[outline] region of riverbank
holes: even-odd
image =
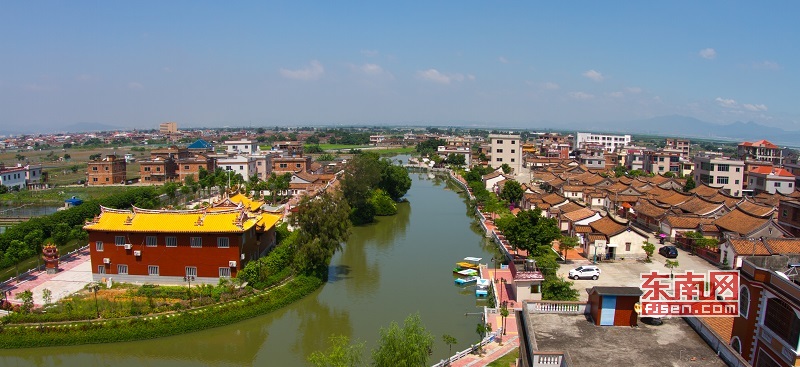
[[[248,297],[224,303],[182,311],[136,317],[116,319],[33,324],[3,325],[0,329],[0,348],[7,349],[105,343],[142,340],[177,335],[227,325],[272,312],[299,300],[318,289],[324,283],[320,279],[301,276],[273,288]]]

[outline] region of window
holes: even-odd
[[[118,264],[117,267],[117,274],[123,275],[127,275],[128,273],[128,266],[123,264]]]
[[[166,237],[165,239],[166,247],[177,247],[177,238],[175,237]]]
[[[728,172],[729,170],[729,165],[727,164],[718,164],[717,167],[717,171],[721,171]]]
[[[536,294],[541,292],[541,285],[539,284],[532,284],[531,287],[531,292],[532,294]]]
[[[146,246],[149,247],[156,247],[157,245],[157,237],[155,236],[147,236],[146,239]]]
[[[632,243],[631,242],[627,242],[626,241],[625,246],[627,252],[631,251],[631,247]]]
[[[95,177],[94,179],[93,177],[93,182],[97,182],[98,180],[99,179]]]
[[[511,149],[511,153],[514,154],[515,153],[515,149]]]
[[[498,157],[499,158],[496,158],[497,163],[498,162],[502,162],[503,161],[502,158]]]
[[[512,163],[515,162],[515,158],[511,158],[511,161]]]
[[[162,167],[158,166],[160,167],[156,167],[156,171],[158,172],[162,171],[159,169]]]
[[[150,172],[151,171],[151,167],[144,167],[144,171],[146,172]]]
[[[230,274],[230,268],[228,267],[220,267],[219,270],[219,277],[221,278],[228,277],[232,276]]]
[[[728,177],[720,176],[718,177],[717,178],[717,184],[728,184],[729,182]]]
[[[285,163],[280,163],[279,166],[281,168],[286,168],[289,166]]]
[[[663,166],[659,166],[659,171],[664,171],[664,167]]]
[[[243,170],[243,166],[241,164],[239,167],[239,170]]]
[[[503,153],[503,149],[498,149],[497,148],[496,153]]]
[[[779,182],[775,182],[774,185],[774,187],[781,187],[781,183]]]
[[[496,144],[503,144],[503,140],[496,140]]]
[[[792,183],[788,183],[788,187],[792,188],[791,187],[794,185]]]
[[[190,246],[193,248],[201,248],[202,246],[202,238],[200,237],[191,237],[190,240]]]
[[[149,265],[148,268],[148,275],[153,276],[159,276],[159,266]]]
[[[115,245],[118,246],[123,246],[125,243],[125,237],[123,236],[115,236]]]
[[[511,142],[512,145],[516,144],[516,142],[517,141],[513,140]]]
[[[103,265],[98,265],[97,269],[97,273],[100,274],[106,274],[105,266]]]
[[[737,184],[739,184],[739,180],[735,180],[735,184],[739,185]]]
[[[97,171],[97,167],[95,166],[93,167],[92,168],[93,171]]]
[[[98,252],[102,252],[103,250],[103,242],[101,241],[96,241],[96,251]]]
[[[740,167],[736,167],[735,172],[740,172]]]
[[[745,286],[741,286],[739,290],[739,313],[741,317],[747,318],[749,313],[750,298],[750,294],[749,289]]]
[[[184,170],[189,170],[190,168],[190,166],[189,165],[185,165],[184,168]]]
[[[218,248],[229,248],[229,238],[227,237],[219,237],[218,236],[217,241]]]
[[[764,321],[764,325],[777,336],[790,345],[797,345],[800,338],[800,319],[790,305],[785,301],[779,298],[770,298],[767,302],[766,311]]]
[[[196,277],[197,275],[197,268],[192,266],[189,266],[185,267],[185,275],[188,277]]]
[[[741,342],[739,338],[735,336],[731,341],[731,346],[737,353],[741,354]]]

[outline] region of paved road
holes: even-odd
[[[597,265],[601,270],[601,274],[598,280],[584,279],[574,281],[573,287],[579,291],[579,296],[581,301],[589,300],[587,290],[595,286],[641,286],[641,274],[654,270],[668,274],[670,270],[664,266],[667,259],[657,253],[657,249],[662,245],[657,245],[651,264],[632,260],[609,262],[602,262]],[[673,272],[684,272],[689,270],[696,272],[705,273],[709,270],[719,270],[715,266],[700,257],[691,255],[686,251],[679,249],[679,254],[676,259],[680,264]],[[567,277],[569,270],[581,265],[592,263],[587,261],[576,261],[571,264],[562,265],[557,273],[561,276]]]
[[[11,295],[8,298],[12,303],[21,304],[21,301],[16,299],[16,295],[27,290],[32,290],[34,297],[34,302],[36,306],[40,306],[44,304],[41,292],[45,289],[51,290],[51,302],[55,302],[72,294],[83,288],[92,281],[91,266],[88,248],[61,261],[60,265],[61,271],[55,274],[48,274],[43,271],[33,273],[16,281],[10,283],[3,287],[3,291],[10,291]]]

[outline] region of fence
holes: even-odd
[[[527,305],[527,312],[532,313],[568,314],[581,315],[586,313],[586,303],[582,302],[568,301],[526,301]]]
[[[491,342],[497,337],[502,334],[503,328],[497,328],[499,329],[487,335],[480,343],[473,345],[469,348],[457,353],[453,356],[447,359],[448,360],[443,360],[433,365],[432,367],[439,367],[450,366],[454,362],[468,355],[477,351],[481,348],[487,344]]]

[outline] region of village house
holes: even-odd
[[[783,158],[782,151],[778,146],[766,140],[761,140],[754,142],[742,142],[737,147],[737,156],[742,159],[752,159],[754,160],[771,162],[773,165],[780,166]]]
[[[764,167],[759,167],[748,172],[747,189],[756,192],[767,192],[771,194],[779,193],[788,195],[795,191],[795,176],[788,171],[782,168]]]
[[[643,243],[649,238],[648,235],[632,225],[629,221],[626,223],[618,221],[610,216],[607,216],[599,220],[594,221],[588,224],[593,231],[587,235],[583,245],[584,253],[589,254],[594,254],[597,250],[597,255],[607,259],[634,258],[644,257],[645,253],[642,247]]]
[[[117,158],[113,153],[100,160],[89,161],[87,169],[87,185],[100,185],[123,184],[126,182],[126,175],[127,166],[125,160]]]

